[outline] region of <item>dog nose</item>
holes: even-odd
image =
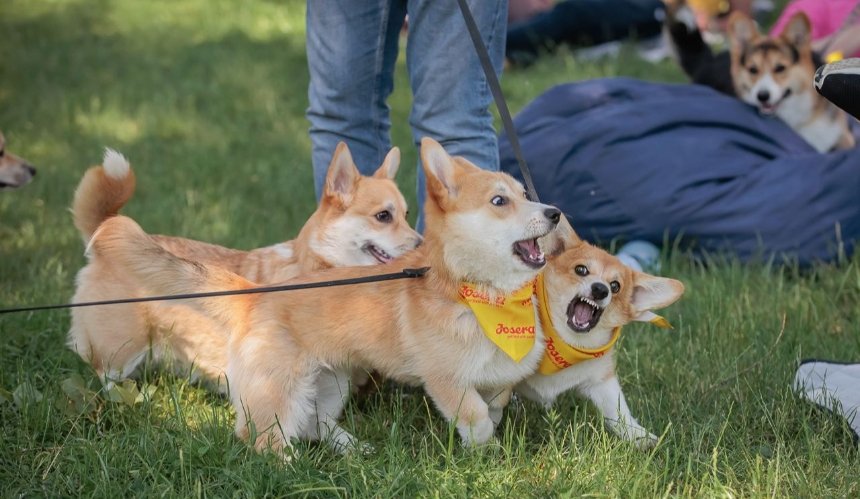
[[[552,207],[544,211],[545,216],[555,225],[559,223],[561,214],[560,210],[556,208]]]
[[[32,175],[30,176],[35,176],[36,174],[36,169],[32,165],[26,164],[28,165],[25,165],[26,170]]]
[[[609,295],[609,289],[604,283],[596,282],[598,283],[593,283],[591,288],[592,292],[592,296],[596,299],[601,300],[605,298]]]
[[[764,103],[769,101],[770,94],[768,90],[760,90],[757,94],[757,98],[759,102]]]

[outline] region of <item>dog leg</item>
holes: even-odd
[[[501,420],[503,414],[503,410],[510,402],[512,394],[512,388],[503,388],[505,389],[479,390],[479,391],[483,399],[487,404],[488,408],[488,415],[493,422],[495,427],[497,427]]]
[[[357,449],[366,452],[372,450],[359,445],[355,437],[337,423],[342,414],[344,405],[350,394],[349,380],[352,374],[352,370],[334,370],[324,369],[318,374],[316,383],[317,393],[315,401],[315,413],[302,435],[311,440],[325,440],[334,451],[342,454]]]
[[[595,384],[584,387],[580,390],[582,394],[593,402],[601,412],[604,418],[604,422],[609,429],[621,438],[632,443],[642,450],[652,448],[657,442],[658,438],[649,432],[632,416],[616,375],[612,376]]]
[[[272,348],[273,342],[267,341],[273,334],[283,336],[285,332],[276,326],[268,335],[264,333],[231,342],[228,363],[228,377],[232,402],[237,415],[236,430],[237,437],[247,440],[254,437],[254,446],[257,451],[271,450],[282,453],[292,447],[291,439],[299,437],[309,426],[314,414],[314,404],[317,394],[316,384],[320,367],[315,361],[299,354],[290,345],[281,343],[279,348]]]
[[[436,379],[425,382],[425,390],[433,400],[440,411],[447,420],[455,422],[464,446],[480,445],[486,443],[492,439],[496,427],[489,416],[489,409],[487,404],[478,392],[473,387],[457,388],[453,382]]]

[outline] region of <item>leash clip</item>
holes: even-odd
[[[402,272],[406,277],[413,278],[421,277],[425,275],[429,271],[430,267],[423,267],[419,268],[411,268],[403,269]]]

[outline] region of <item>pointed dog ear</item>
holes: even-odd
[[[354,194],[357,184],[361,176],[354,162],[348,147],[344,142],[340,142],[335,151],[327,173],[324,189],[323,197],[335,200],[344,206],[350,203]]]
[[[636,316],[633,320],[651,322],[655,317],[651,310],[663,308],[677,301],[683,294],[685,288],[682,282],[674,279],[654,276],[640,272],[634,272],[634,287],[631,303]]]
[[[792,16],[781,33],[781,36],[796,48],[800,50],[804,50],[809,48],[811,43],[811,24],[806,14],[802,12],[798,12]]]
[[[456,195],[456,181],[455,177],[456,167],[453,159],[439,143],[428,137],[422,138],[420,151],[423,169],[425,174],[428,197],[434,200],[438,205],[443,206],[446,200]]]
[[[401,157],[399,147],[393,147],[386,156],[381,166],[376,171],[373,176],[376,178],[393,180],[397,174],[400,164]]]
[[[759,32],[754,20],[742,12],[736,11],[729,18],[727,31],[729,35],[730,51],[733,59],[739,59],[754,39],[759,36]]]

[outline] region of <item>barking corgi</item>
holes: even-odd
[[[327,438],[336,449],[353,448],[355,439],[336,424],[343,406],[350,365],[374,370],[391,379],[422,386],[444,417],[455,424],[464,444],[483,444],[492,438],[495,428],[493,413],[505,405],[511,387],[535,371],[545,347],[535,314],[531,295],[534,281],[546,261],[538,239],[552,232],[560,221],[559,209],[527,200],[522,185],[505,173],[484,171],[462,158],[451,158],[437,142],[425,137],[420,152],[427,183],[425,244],[382,267],[334,268],[295,280],[305,282],[361,277],[408,268],[431,267],[424,278],[367,283],[354,286],[194,300],[194,305],[225,322],[230,329],[228,376],[231,400],[237,413],[236,433],[247,440],[255,430],[255,448],[285,450],[293,438]],[[93,252],[123,271],[133,274],[154,293],[248,288],[254,284],[221,268],[192,263],[165,251],[128,218],[115,217],[105,222],[93,243]],[[482,327],[470,298],[482,302],[528,312],[497,329]],[[515,354],[495,344],[504,337],[522,347]],[[330,370],[335,376],[319,376]]]
[[[36,173],[36,169],[25,160],[5,150],[6,143],[4,135],[0,131],[0,190],[13,189],[23,186],[30,182]]]
[[[750,105],[757,107],[762,114],[774,115],[784,121],[819,152],[852,148],[855,142],[848,125],[847,115],[816,93],[813,84],[815,69],[821,62],[811,49],[811,29],[807,16],[802,13],[794,14],[779,37],[769,37],[760,33],[754,20],[740,12],[734,12],[728,20],[728,37],[730,49],[728,53],[712,54],[697,29],[690,8],[678,0],[667,11],[667,30],[682,67],[695,83],[707,85],[719,91],[733,95]]]
[[[178,237],[152,236],[157,245],[174,254],[197,262],[219,266],[260,283],[280,282],[311,271],[336,266],[377,264],[387,262],[420,244],[421,238],[408,224],[406,203],[393,180],[399,165],[399,150],[395,147],[372,177],[360,175],[345,144],[340,143],[334,153],[319,206],[294,240],[250,251],[241,251]],[[197,379],[212,383],[223,392],[227,360],[227,340],[218,325],[192,307],[174,302],[144,303],[73,309],[67,344],[92,366],[105,384],[129,377],[148,354]],[[86,245],[91,244],[104,221],[114,216],[133,194],[136,180],[128,162],[118,153],[108,150],[103,165],[88,170],[76,191],[72,209],[75,223]],[[74,302],[141,296],[146,287],[133,274],[88,250],[89,263],[78,273]]]
[[[623,326],[633,321],[653,322],[659,318],[650,311],[670,305],[682,296],[685,286],[679,281],[650,275],[630,269],[613,256],[598,248],[577,240],[571,241],[559,256],[551,258],[537,290],[547,350],[537,372],[515,387],[515,392],[524,397],[548,406],[562,393],[572,390],[593,402],[601,412],[608,429],[643,449],[656,444],[656,437],[640,425],[630,412],[616,375],[612,348]]]

